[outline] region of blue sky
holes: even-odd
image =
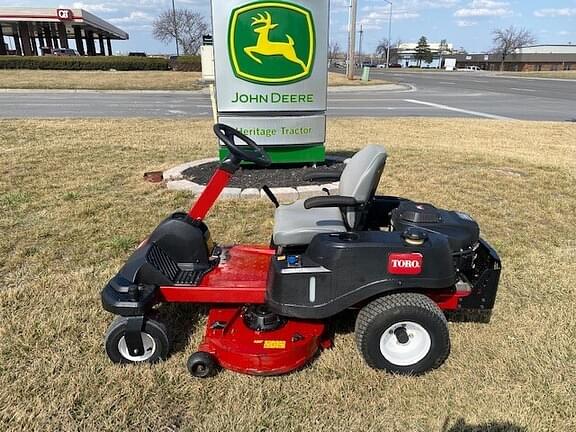
[[[514,0],[393,0],[392,41],[415,42],[423,34],[431,41],[446,39],[457,48],[463,47],[470,52],[480,52],[491,49],[491,33],[494,29],[511,25],[524,27],[534,32],[539,43],[561,44],[571,42],[576,44],[576,0],[521,1]],[[154,40],[151,35],[151,24],[157,14],[171,5],[171,0],[83,0],[79,1],[57,0],[0,0],[0,6],[39,7],[62,7],[83,8],[113,23],[130,34],[130,41],[114,43],[114,50],[129,51],[145,51],[149,53],[171,53],[174,49],[172,45],[168,46]],[[363,52],[370,52],[374,50],[379,39],[388,35],[389,6],[384,0],[359,0],[358,21],[363,24],[364,32]],[[348,7],[348,0],[331,0],[331,38],[345,49]],[[175,0],[178,7],[199,11],[209,19],[210,9],[208,0]]]

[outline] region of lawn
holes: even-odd
[[[367,82],[360,79],[360,75],[358,72],[355,76],[354,80],[348,80],[345,74],[333,72],[328,72],[328,86],[363,86],[376,85],[389,84],[393,84],[396,82],[370,78]]]
[[[573,124],[454,119],[331,119],[328,123],[328,150],[355,150],[375,141],[385,144],[390,155],[379,190],[470,212],[480,222],[484,236],[500,251],[504,268],[495,311],[491,324],[451,323],[452,355],[440,369],[421,377],[399,377],[367,369],[356,349],[351,319],[338,322],[335,345],[304,370],[283,377],[257,378],[225,371],[208,381],[190,378],[184,364],[203,334],[204,314],[193,306],[161,307],[161,315],[175,335],[175,352],[164,364],[121,367],[110,363],[103,350],[103,334],[113,317],[100,308],[99,291],[139,242],[167,213],[187,207],[189,195],[170,192],[141,178],[145,171],[167,168],[192,159],[213,156],[216,151],[208,120],[95,120],[0,120],[0,374],[0,431],[121,431],[422,431],[465,432],[576,431],[576,313],[576,223],[576,129]],[[226,201],[217,206],[208,219],[213,238],[222,243],[269,241],[274,210],[268,202]]]
[[[79,89],[102,90],[199,90],[205,85],[200,82],[201,72],[146,71],[78,71],[44,70],[0,70],[0,88],[17,89]]]
[[[201,80],[201,72],[148,71],[57,71],[45,70],[0,70],[0,89],[77,89],[100,90],[197,90],[206,86]],[[391,83],[388,81],[378,80],[362,81],[358,78],[352,81],[347,80],[343,74],[329,73],[329,86],[336,86],[350,85],[357,86]]]

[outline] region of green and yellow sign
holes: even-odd
[[[218,120],[224,123],[228,122],[243,130],[258,143],[266,146],[275,162],[312,162],[324,160],[325,114],[327,98],[327,64],[329,0],[259,0],[212,0],[212,15],[214,38],[215,83]]]
[[[233,11],[228,32],[228,40],[229,54],[234,73],[238,78],[259,84],[272,85],[292,83],[303,80],[309,77],[312,71],[316,46],[314,23],[312,15],[306,8],[294,4],[282,2],[258,2],[239,7]]]

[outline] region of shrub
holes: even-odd
[[[186,55],[188,56],[181,56],[174,59],[170,61],[170,66],[172,70],[179,71],[190,72],[201,71],[201,63],[200,56]]]
[[[143,70],[169,70],[169,63],[167,59],[156,58],[118,56],[73,57],[64,57],[50,56],[34,57],[12,56],[0,56],[0,69],[41,69],[64,70],[105,70],[114,69],[120,71]]]

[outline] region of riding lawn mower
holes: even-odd
[[[229,152],[189,211],[171,214],[144,240],[101,292],[103,308],[117,316],[106,333],[105,347],[110,360],[119,363],[153,363],[168,358],[171,349],[169,336],[164,324],[155,319],[157,309],[163,303],[188,303],[209,305],[205,334],[198,350],[189,357],[187,366],[193,377],[206,378],[222,368],[253,375],[277,375],[294,371],[306,365],[322,350],[333,346],[329,326],[347,310],[357,311],[355,333],[358,349],[368,366],[398,374],[417,375],[439,367],[449,355],[450,345],[447,317],[488,322],[494,305],[502,264],[495,250],[480,237],[478,224],[467,213],[445,210],[399,197],[375,195],[388,155],[382,146],[368,145],[347,160],[341,173],[330,171],[314,174],[328,181],[339,181],[339,194],[318,196],[299,200],[289,205],[280,205],[268,187],[262,188],[276,205],[274,228],[270,245],[246,245],[222,246],[214,243],[204,219],[233,175],[244,162],[267,168],[271,162],[265,151],[240,132],[223,124],[216,124],[213,130]]]

